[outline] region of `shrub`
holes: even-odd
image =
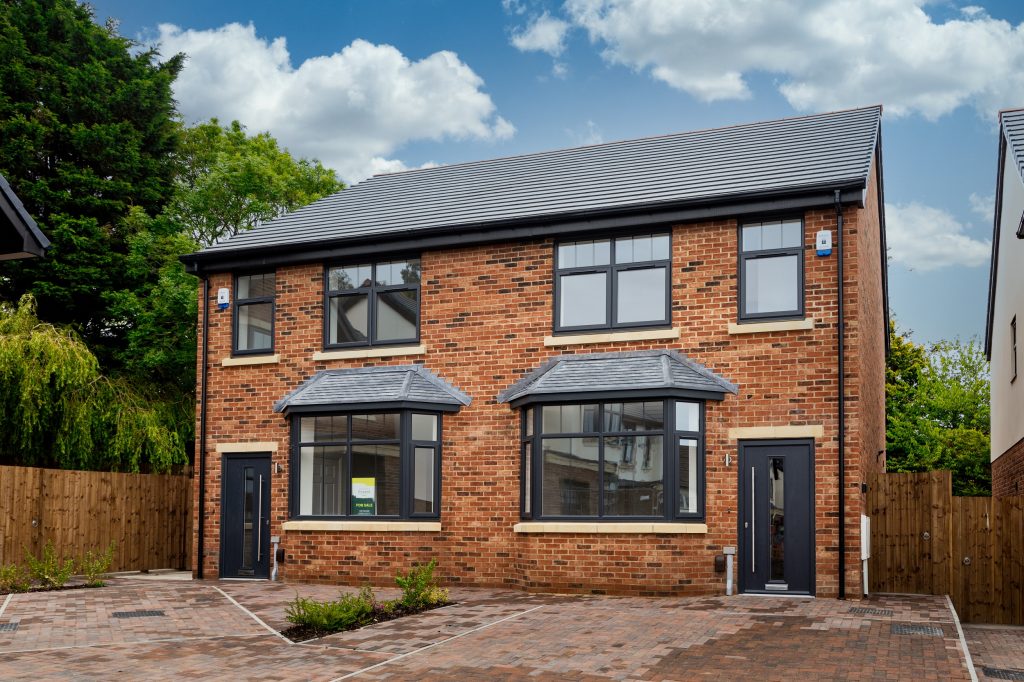
[[[85,578],[87,587],[101,587],[105,585],[105,581],[102,579],[104,575],[109,569],[112,563],[114,550],[117,543],[112,542],[102,554],[89,549],[79,563],[79,566],[82,574]]]
[[[338,600],[321,602],[316,600],[297,596],[286,608],[286,616],[288,621],[296,625],[308,627],[320,633],[336,632],[369,622],[374,609],[371,591],[369,601],[363,591],[358,595],[342,594]]]
[[[0,565],[0,592],[24,592],[28,590],[31,585],[31,579],[27,571],[19,565],[15,564],[10,564],[6,565]]]
[[[66,560],[62,557],[58,558],[52,541],[48,541],[44,548],[42,558],[37,559],[34,555],[26,550],[25,557],[32,579],[38,582],[45,588],[58,588],[64,586],[74,572],[75,562],[72,557]]]
[[[434,571],[436,564],[436,560],[431,560],[428,564],[415,566],[404,576],[400,573],[395,577],[396,584],[401,588],[403,593],[399,600],[400,604],[407,609],[416,610],[427,607],[439,605],[448,601],[448,591],[437,586]]]

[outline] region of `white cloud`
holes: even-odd
[[[555,18],[545,11],[540,15],[532,19],[524,30],[514,32],[511,39],[512,45],[521,51],[536,51],[543,52],[553,57],[558,57],[564,50],[564,39],[570,24],[562,20]]]
[[[597,144],[604,142],[603,134],[598,125],[592,120],[587,120],[581,128],[575,129],[566,129],[566,133],[575,145],[579,146]]]
[[[977,267],[988,264],[991,251],[991,242],[978,240],[965,233],[965,226],[947,211],[913,202],[906,204],[886,204],[886,235],[891,261],[902,264],[910,270],[929,271],[951,266]]]
[[[403,162],[389,157],[404,144],[412,140],[469,139],[493,140],[510,137],[515,131],[514,125],[497,115],[491,97],[482,90],[483,80],[453,52],[440,51],[413,62],[396,48],[357,40],[334,54],[315,57],[293,67],[284,37],[268,40],[257,36],[254,26],[232,23],[213,30],[185,30],[170,24],[160,25],[157,41],[164,56],[183,51],[189,58],[174,86],[174,94],[186,119],[192,122],[218,116],[223,121],[237,119],[254,131],[268,130],[294,154],[320,159],[350,183],[375,173],[405,169]]]
[[[932,120],[968,103],[987,116],[1001,107],[1019,103],[1019,94],[1024,88],[1024,26],[994,19],[975,6],[965,7],[957,18],[937,24],[922,10],[925,0],[565,0],[565,10],[572,22],[586,30],[592,42],[602,44],[604,59],[642,71],[647,69],[655,78],[706,101],[750,98],[747,77],[758,72],[773,74],[782,95],[798,110],[821,110],[881,102],[892,115],[920,114]]]
[[[968,198],[971,211],[989,223],[992,223],[994,219],[994,195],[981,196],[972,192]]]

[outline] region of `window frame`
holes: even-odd
[[[349,260],[325,264],[323,271],[323,350],[337,350],[353,348],[368,348],[419,344],[421,335],[422,307],[422,260],[419,255],[399,256],[386,259]],[[377,293],[415,290],[417,304],[416,308],[415,335],[409,338],[382,341],[376,340],[377,305]],[[336,343],[330,343],[331,311],[331,301],[335,298],[352,297],[364,294],[367,298],[367,340]],[[412,260],[420,261],[421,281],[415,284],[386,285],[378,286],[376,274],[378,264]],[[370,286],[345,290],[330,290],[330,273],[332,269],[349,267],[369,264],[371,269]]]
[[[665,522],[698,523],[706,520],[706,400],[696,398],[656,397],[646,398],[628,397],[535,403],[522,406],[520,410],[520,519],[544,522],[647,523],[654,521]],[[544,407],[567,405],[598,405],[597,424],[603,428],[605,418],[604,405],[619,402],[662,402],[663,427],[660,431],[632,432],[610,431],[546,434],[548,438],[597,438],[599,451],[598,470],[598,514],[594,516],[564,515],[547,515],[543,513],[543,448],[541,443],[545,435],[541,431]],[[605,504],[603,479],[604,461],[604,437],[622,435],[660,434],[662,438],[664,507],[664,514],[653,516],[618,516],[604,515]],[[679,512],[678,492],[679,450],[677,441],[681,438],[693,438],[697,440],[697,461],[698,507],[696,512]],[[677,429],[675,421],[675,405],[680,402],[697,404],[699,412],[699,433]],[[527,419],[532,409],[532,435],[527,435]],[[531,460],[528,468],[525,455],[528,442],[531,449]],[[526,506],[526,485],[530,488],[530,508]]]
[[[232,309],[232,348],[231,353],[232,357],[260,355],[271,355],[275,352],[276,342],[276,295],[277,285],[276,270],[260,270],[234,274],[232,283],[235,300]],[[239,331],[239,314],[242,306],[271,303],[271,327],[270,331],[271,341],[269,348],[251,349],[238,349]],[[237,296],[239,289],[239,278],[246,277],[274,274],[274,295],[270,296],[249,297],[244,299]]]
[[[442,501],[443,413],[425,406],[394,409],[379,409],[360,407],[327,411],[303,412],[291,415],[291,424],[289,469],[289,496],[288,511],[290,520],[368,521],[439,520]],[[355,515],[350,512],[342,515],[301,514],[301,447],[345,446],[345,474],[342,486],[342,497],[345,501],[345,509],[351,510],[352,444],[395,444],[395,439],[383,439],[378,442],[352,438],[352,415],[400,414],[399,447],[399,513],[395,515]],[[414,512],[415,483],[414,478],[415,450],[418,446],[434,448],[434,512]],[[306,442],[301,440],[301,419],[318,416],[344,416],[346,420],[346,438],[342,441]],[[437,441],[428,441],[412,438],[412,414],[430,415],[437,418]]]
[[[620,331],[633,329],[662,328],[671,326],[672,302],[672,266],[673,242],[671,229],[658,230],[648,229],[597,235],[583,235],[553,242],[552,270],[554,295],[552,328],[555,335],[595,331]],[[623,323],[615,321],[618,301],[617,274],[622,271],[655,269],[662,266],[665,271],[665,314],[661,320]],[[606,306],[605,311],[607,323],[599,325],[561,325],[561,278],[565,275],[598,274],[605,273]],[[669,258],[646,261],[616,264],[616,239],[667,235],[669,242]],[[558,252],[560,246],[578,242],[607,240],[609,241],[609,261],[608,265],[577,266],[565,268],[559,267]]]
[[[737,221],[737,323],[752,323],[768,321],[800,320],[806,317],[805,275],[806,239],[806,223],[803,215],[797,216],[787,214],[762,216]],[[797,272],[797,309],[787,311],[776,311],[765,313],[746,313],[745,266],[748,260],[777,258],[782,256],[796,256],[798,265]],[[786,221],[799,221],[801,226],[801,240],[799,246],[774,249],[762,249],[744,253],[743,244],[743,228],[752,224],[775,220]]]

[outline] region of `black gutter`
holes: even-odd
[[[207,394],[208,372],[208,328],[209,306],[209,277],[203,277],[203,305],[201,381],[201,387],[199,397],[200,403],[199,472],[198,528],[197,551],[197,579],[203,579],[204,575],[205,504],[206,461],[207,439]]]
[[[414,231],[368,235],[347,239],[337,239],[326,242],[305,242],[239,249],[199,252],[179,257],[189,273],[196,274],[230,271],[242,268],[279,266],[379,254],[394,254],[401,251],[417,251],[574,234],[621,227],[650,226],[756,213],[767,213],[832,205],[832,190],[805,190],[783,194],[748,195],[745,201],[737,201],[737,197],[689,202],[683,204],[634,206],[624,209],[583,212],[575,214],[470,224],[426,230],[418,234]],[[842,202],[863,205],[865,184],[855,183],[842,188]]]
[[[991,362],[992,352],[994,309],[998,268],[998,255],[1000,243],[1000,229],[1002,206],[1005,161],[1007,146],[1000,116],[999,146],[993,225],[992,251],[991,256],[984,345],[985,357]]]
[[[885,359],[889,358],[891,350],[891,343],[889,331],[890,319],[890,308],[888,292],[888,263],[886,229],[884,203],[884,185],[882,155],[881,128],[879,128],[876,152],[876,181],[878,198],[877,199],[879,218],[882,284],[883,324]]]
[[[835,190],[835,204],[837,224],[838,290],[838,324],[838,449],[839,519],[839,591],[838,598],[843,601],[846,597],[845,566],[846,562],[845,481],[845,365],[844,361],[845,345],[843,237],[843,219],[840,191]]]

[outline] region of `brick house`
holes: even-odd
[[[865,475],[884,467],[884,362],[888,328],[879,106],[868,108],[381,175],[183,259],[201,279],[196,571],[200,577],[266,577],[274,570],[271,540],[280,541],[279,577],[289,581],[388,584],[397,570],[435,558],[449,584],[508,586],[532,590],[648,594],[713,594],[725,591],[724,554],[735,552],[736,590],[829,596],[861,594],[861,520]]]
[[[1018,378],[1017,324],[1024,325],[1024,108],[1000,112],[1000,125],[994,219],[993,244],[985,339],[985,351],[990,363],[990,378],[992,489],[995,496],[1024,494],[1024,422],[1020,419],[1024,411],[1024,380]]]

